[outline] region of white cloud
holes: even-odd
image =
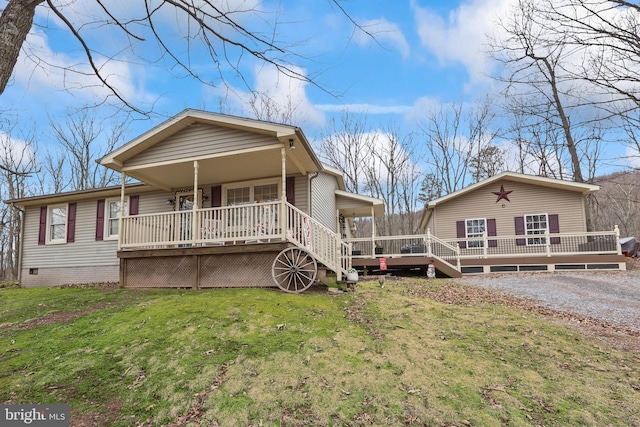
[[[310,102],[306,90],[308,83],[302,80],[282,74],[274,67],[270,65],[263,65],[255,68],[254,72],[255,82],[253,91],[249,92],[233,88],[227,93],[222,96],[237,105],[243,115],[253,116],[260,119],[278,122],[288,121],[294,126],[323,126],[326,119],[324,113]],[[305,71],[297,67],[290,68],[301,76],[305,76]]]
[[[50,96],[60,102],[59,93],[67,90],[73,96],[87,102],[101,102],[108,97],[112,96],[112,92],[95,76],[87,61],[86,57],[81,54],[75,56],[67,53],[53,51],[46,33],[33,29],[29,34],[13,71],[13,78],[15,82],[24,87],[29,92],[36,94],[43,99]],[[108,60],[96,54],[94,60],[103,77],[126,100],[137,103],[152,102],[154,97],[140,88],[143,81],[141,77],[145,75],[144,69],[123,60],[113,59]]]
[[[485,80],[492,69],[492,64],[486,53],[486,35],[495,29],[495,23],[498,15],[503,14],[513,2],[513,0],[472,0],[464,2],[444,18],[434,12],[428,8],[419,6],[416,1],[412,0],[411,4],[414,11],[417,30],[423,46],[431,51],[443,65],[459,62],[466,67],[472,83],[478,83]]]
[[[375,37],[375,41],[370,35],[366,34],[362,31],[356,31],[353,38],[354,42],[361,46],[368,46],[377,42],[385,47],[389,45],[395,50],[399,51],[403,59],[408,59],[410,52],[410,47],[404,35],[396,24],[381,18],[382,19],[367,20],[359,23],[364,30]]]
[[[626,149],[625,155],[625,159],[626,159],[629,167],[638,168],[640,168],[640,152],[636,147],[628,146]]]
[[[32,169],[35,157],[35,153],[31,144],[24,140],[15,138],[4,132],[0,131],[0,162],[11,169],[19,170]]]

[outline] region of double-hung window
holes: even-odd
[[[119,233],[119,223],[121,207],[121,201],[118,197],[118,199],[107,200],[105,204],[105,238],[117,238]],[[127,212],[128,202],[125,198],[123,209],[124,207],[124,212]]]
[[[226,193],[226,202],[228,206],[238,205],[255,202],[266,202],[278,200],[280,195],[278,191],[279,187],[277,183],[267,183],[269,184],[249,185],[241,187],[227,188]]]
[[[547,214],[532,214],[524,216],[526,236],[535,235],[545,235],[548,229],[548,218]],[[527,237],[527,245],[543,245],[547,243],[545,237]]]
[[[47,219],[48,225],[48,243],[62,243],[66,242],[67,226],[67,211],[68,205],[63,205],[49,206]]]
[[[486,218],[478,218],[474,219],[465,219],[466,233],[466,238],[482,238],[486,231]],[[469,248],[484,248],[484,240],[472,240],[467,242]]]

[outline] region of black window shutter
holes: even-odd
[[[466,226],[465,221],[456,221],[456,234],[457,238],[465,238],[466,236]],[[466,241],[459,241],[458,244],[461,249],[465,249],[466,247]]]
[[[75,233],[76,217],[76,213],[77,203],[69,203],[68,207],[67,218],[67,243],[71,243],[75,242]]]
[[[221,207],[222,205],[222,187],[218,185],[219,186],[215,186],[211,187],[211,207]]]
[[[525,229],[524,217],[516,217],[514,218],[515,226],[515,234],[518,235],[524,235],[526,234]],[[516,239],[516,245],[521,246],[526,244],[526,239]]]
[[[46,232],[47,212],[47,208],[46,206],[42,206],[40,210],[39,229],[38,241],[38,245],[44,245],[46,241]]]
[[[131,216],[138,215],[139,211],[139,195],[133,195],[129,197],[129,215]]]
[[[487,236],[497,236],[497,230],[496,219],[487,219]],[[493,239],[495,240],[488,240],[488,247],[497,247],[497,240]]]
[[[287,202],[295,206],[295,177],[287,177],[286,180],[286,198]]]
[[[105,201],[106,200],[102,199],[97,201],[96,220],[96,224],[95,241],[102,241],[104,237],[104,225],[105,205]]]
[[[559,224],[559,218],[558,214],[552,214],[548,216],[549,226],[549,233],[560,233]],[[553,244],[560,244],[561,242],[560,237],[551,237],[550,239],[550,243]]]

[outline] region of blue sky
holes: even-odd
[[[302,127],[309,133],[322,126],[331,113],[345,108],[366,111],[374,117],[385,113],[385,119],[399,120],[427,99],[442,102],[469,99],[486,90],[490,82],[482,73],[484,65],[481,36],[492,26],[486,17],[498,12],[509,0],[436,1],[418,0],[392,2],[381,0],[360,0],[341,3],[352,17],[377,37],[375,41],[360,32],[327,0],[301,1],[286,0],[281,3],[278,36],[282,41],[301,43],[295,49],[302,58],[292,60],[299,63],[301,72],[314,78],[326,92],[311,85],[276,77],[273,70],[264,69],[256,75],[256,61],[246,61],[242,72],[254,88],[278,91],[277,98],[287,91],[300,103]],[[79,77],[37,67],[25,53],[34,52],[42,59],[63,65],[81,63],[83,59],[79,45],[71,38],[60,22],[43,7],[38,10],[35,26],[16,68],[12,85],[3,94],[0,102],[3,108],[19,112],[22,121],[33,120],[43,132],[50,117],[59,117],[69,108],[92,104],[107,92],[98,88],[72,89],[96,83],[88,77]],[[122,62],[111,61],[108,65],[111,75],[110,79],[126,98],[143,108],[155,103],[154,110],[161,116],[169,116],[187,107],[219,110],[219,98],[227,93],[220,88],[211,88],[189,78],[176,78],[175,71],[168,71],[159,66],[146,66],[136,57],[129,57],[123,51]],[[117,45],[118,40],[109,40],[109,34],[94,31],[93,45],[108,50],[110,44]],[[89,2],[76,2],[73,11],[80,16],[96,12]],[[237,114],[247,113],[240,105],[236,105],[233,95],[226,95],[229,110]],[[249,90],[228,74],[227,79],[240,94]],[[266,19],[272,18],[271,9],[279,3],[265,3]],[[141,122],[140,128],[151,127],[152,123]]]
[[[249,87],[241,83],[226,64],[222,68],[228,86],[210,87],[185,76],[183,71],[165,68],[162,61],[152,65],[142,60],[141,56],[157,59],[151,51],[121,49],[124,40],[105,28],[97,27],[90,33],[89,40],[96,49],[113,56],[117,59],[100,63],[108,72],[110,81],[125,98],[142,109],[153,108],[155,115],[149,119],[136,121],[130,126],[128,136],[132,138],[185,108],[196,108],[224,112],[243,116],[252,114],[245,104],[250,88],[268,93],[276,103],[292,100],[296,106],[295,122],[312,140],[322,133],[330,119],[344,110],[367,113],[370,125],[382,128],[392,122],[408,130],[414,127],[427,108],[450,102],[469,102],[497,90],[496,83],[488,76],[497,69],[486,54],[485,35],[495,31],[497,21],[515,0],[468,0],[460,1],[416,0],[357,0],[340,2],[352,18],[376,36],[376,41],[357,30],[329,0],[298,1],[288,0],[261,2],[257,0],[226,0],[230,7],[258,8],[259,14],[248,14],[244,21],[251,28],[267,29],[259,22],[278,16],[277,38],[286,43],[295,43],[297,71],[314,79],[321,88],[283,76],[251,59],[243,61],[240,67]],[[76,75],[37,66],[33,60],[35,56],[45,61],[86,71],[82,50],[58,19],[43,6],[38,9],[36,23],[16,67],[12,83],[0,97],[0,110],[17,119],[23,128],[34,126],[40,147],[50,144],[49,120],[62,120],[69,109],[98,103],[109,93],[90,76]],[[78,21],[97,14],[95,2],[74,0],[64,9]],[[184,29],[184,24],[168,13],[163,29],[169,41],[179,46],[180,31]],[[216,75],[207,57],[194,49],[192,57],[194,67],[213,80]],[[127,0],[110,0],[123,17],[141,5]],[[114,114],[114,109],[102,105],[97,111],[100,117]],[[7,0],[0,0],[3,9]]]

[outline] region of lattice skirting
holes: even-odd
[[[121,259],[121,281],[124,286],[130,288],[192,288],[199,289],[203,288],[254,287],[276,287],[271,275],[272,263],[279,252],[259,252],[256,253],[208,254],[131,258]]]

